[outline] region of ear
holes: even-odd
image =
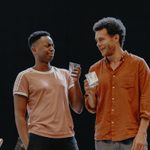
[[[35,54],[36,53],[36,49],[33,45],[31,48],[32,53]]]
[[[114,40],[117,42],[119,42],[119,40],[120,38],[118,34],[115,34],[114,36]]]

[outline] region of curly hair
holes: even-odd
[[[109,35],[113,35],[118,34],[120,37],[119,42],[122,47],[123,47],[125,39],[126,33],[126,29],[124,25],[120,19],[118,19],[111,17],[106,17],[104,18],[103,18],[97,21],[93,26],[93,31],[95,32],[97,31],[105,28],[107,31]]]

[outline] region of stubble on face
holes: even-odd
[[[102,56],[105,57],[111,56],[113,55],[115,50],[115,45],[113,44],[115,44],[113,40],[113,36],[111,36],[108,34],[106,29],[101,29],[103,30],[96,31],[95,37],[97,44],[97,46],[99,50],[100,51]]]

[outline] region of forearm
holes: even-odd
[[[92,113],[95,113],[96,109],[97,102],[95,94],[91,93],[85,93],[85,105],[88,111]]]
[[[81,113],[83,109],[83,95],[81,89],[79,81],[78,83],[77,81],[74,85],[75,95],[74,93],[72,104],[73,109],[78,113]]]
[[[28,133],[26,119],[24,117],[20,117],[16,116],[16,124],[19,136],[20,137],[23,144],[25,148],[26,150],[29,142]]]
[[[134,142],[133,140],[133,144],[131,150],[138,150],[136,149],[144,150],[147,146],[147,131],[149,124],[149,120],[145,118],[141,118],[139,129],[136,136],[135,137]]]
[[[141,118],[140,124],[138,132],[139,133],[147,134],[147,130],[149,125],[149,120],[145,118]]]

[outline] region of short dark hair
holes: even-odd
[[[105,17],[101,19],[96,22],[93,27],[93,31],[95,32],[97,31],[105,28],[110,36],[111,35],[119,34],[120,38],[119,42],[122,47],[123,47],[123,46],[125,39],[126,33],[126,29],[121,20],[117,19],[113,17]]]
[[[30,49],[32,45],[32,44],[42,37],[43,36],[50,36],[50,33],[46,31],[36,31],[31,34],[30,35],[28,38],[28,45]]]

